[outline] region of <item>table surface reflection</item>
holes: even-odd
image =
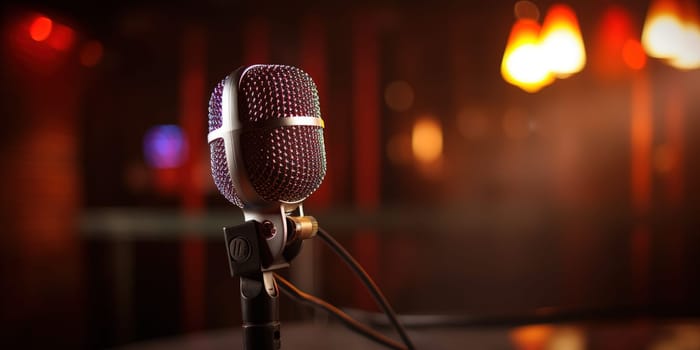
[[[534,325],[515,327],[425,328],[408,330],[417,349],[445,350],[458,349],[553,349],[558,350],[607,349],[642,349],[663,350],[700,349],[700,319],[681,319],[659,320],[640,319],[630,321],[596,322]],[[335,323],[283,323],[281,335],[282,349],[383,349],[385,348]],[[187,350],[191,349],[226,350],[242,349],[241,332],[237,329],[225,329],[130,344],[118,349],[123,350]],[[386,334],[398,340],[389,330],[385,330]]]

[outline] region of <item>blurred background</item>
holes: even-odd
[[[579,346],[558,349],[700,349],[700,193],[700,143],[693,135],[700,130],[700,23],[696,0],[612,1],[447,1],[269,2],[206,0],[179,4],[127,1],[110,3],[46,1],[7,2],[2,8],[2,107],[0,193],[0,328],[2,345],[98,349],[216,330],[234,330],[240,326],[238,282],[230,278],[221,227],[242,223],[241,211],[218,194],[210,175],[206,132],[208,95],[219,81],[242,64],[277,63],[298,66],[310,74],[318,86],[325,129],[328,172],[322,187],[306,201],[304,208],[347,247],[376,280],[399,313],[485,316],[551,314],[566,310],[635,317],[621,322],[627,332],[582,323],[573,328]],[[286,275],[302,288],[343,307],[376,311],[371,299],[336,257],[317,242],[309,242]],[[546,327],[504,329],[503,348],[536,349],[526,339],[541,338],[540,349],[555,332]],[[312,311],[284,298],[281,303],[283,325],[317,318]],[[660,320],[683,320],[683,330],[659,328]]]

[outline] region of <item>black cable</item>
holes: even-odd
[[[329,248],[334,251],[361,280],[377,303],[383,310],[406,346],[410,350],[416,349],[407,334],[404,328],[398,320],[396,315],[393,309],[379,288],[368,274],[354,258],[332,236],[319,226],[318,235]]]
[[[405,346],[389,338],[380,333],[357,321],[338,308],[321,299],[300,290],[290,282],[279,275],[275,273],[274,276],[279,283],[278,285],[283,292],[290,297],[301,303],[307,304],[313,307],[321,308],[337,318],[352,330],[363,335],[376,342],[393,349],[402,350],[407,350]]]

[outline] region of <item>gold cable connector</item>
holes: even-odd
[[[299,239],[303,240],[315,237],[318,231],[319,226],[317,220],[312,216],[301,216],[297,217],[289,216],[287,218],[292,224],[290,228],[293,234],[292,239],[294,240]]]

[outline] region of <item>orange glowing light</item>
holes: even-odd
[[[80,54],[80,63],[87,67],[91,67],[95,66],[99,62],[102,57],[103,53],[103,48],[101,43],[97,41],[90,41],[85,44],[82,48]]]
[[[700,16],[696,5],[691,1],[680,2],[676,0],[656,0],[650,6],[644,26],[642,41],[643,47],[650,56],[667,60],[670,65],[680,69],[693,69],[700,68]]]
[[[542,324],[544,325],[533,325],[518,327],[514,329],[510,332],[510,337],[517,350],[541,350],[545,348],[552,335],[554,328],[550,325]]]
[[[426,116],[418,119],[414,125],[411,140],[411,144],[414,156],[420,163],[432,163],[438,160],[442,156],[443,142],[442,128],[439,122],[432,116]]]
[[[35,19],[31,24],[29,28],[29,33],[31,38],[36,41],[39,42],[43,41],[47,39],[51,33],[53,25],[53,21],[45,16],[40,16]]]
[[[566,5],[560,4],[554,4],[548,11],[542,27],[541,45],[543,52],[543,56],[547,62],[549,69],[560,77],[565,77],[578,72],[582,70],[586,62],[586,53],[577,18],[572,8]]]
[[[504,79],[509,83],[517,86],[528,92],[533,93],[550,84],[554,81],[554,76],[548,68],[543,56],[539,38],[540,26],[536,21],[529,19],[518,19],[513,26],[505,49],[501,66],[501,73]]]
[[[641,70],[646,64],[646,56],[644,52],[643,48],[641,44],[638,40],[634,39],[628,39],[624,44],[622,48],[622,56],[624,61],[628,67],[634,70]]]

